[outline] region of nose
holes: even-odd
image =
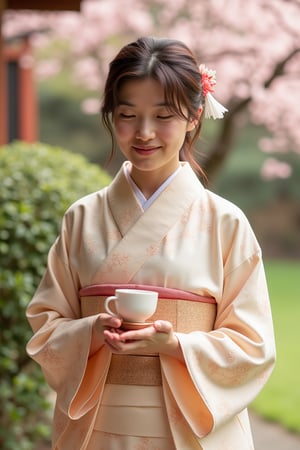
[[[152,120],[147,119],[143,119],[139,121],[138,127],[136,133],[136,138],[143,141],[147,141],[154,138],[155,136],[155,131]]]

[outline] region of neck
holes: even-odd
[[[160,173],[159,171],[142,171],[144,172],[136,171],[132,165],[130,170],[129,168],[129,173],[131,177],[135,183],[144,195],[146,199],[149,199],[164,182],[178,169],[179,165],[173,169],[167,172]]]

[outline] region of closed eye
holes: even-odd
[[[130,119],[135,117],[135,115],[129,114],[120,113],[120,117],[127,119]]]
[[[157,118],[160,119],[165,120],[170,119],[174,117],[173,115],[158,115]]]

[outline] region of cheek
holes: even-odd
[[[115,133],[117,140],[119,140],[121,141],[126,139],[131,135],[132,131],[130,127],[128,124],[120,123],[116,123],[115,126]]]
[[[115,124],[115,134],[118,141],[121,141],[125,139],[127,134],[126,127],[123,126],[125,125]]]
[[[162,126],[157,129],[157,133],[158,133],[160,137],[167,141],[173,140],[175,135],[179,132],[176,130],[176,126],[172,125],[167,125],[169,126],[164,125],[166,126]]]
[[[161,136],[165,141],[172,142],[183,142],[185,138],[186,134],[186,128],[180,123],[170,127],[166,127],[165,129],[161,130]]]

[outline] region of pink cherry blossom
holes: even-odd
[[[81,102],[81,110],[86,114],[99,114],[100,108],[100,103],[99,99],[95,98],[87,98]]]
[[[300,153],[300,79],[299,75],[300,59],[300,5],[298,1],[277,0],[272,2],[261,0],[250,1],[238,0],[213,0],[207,1],[175,0],[83,0],[81,12],[42,13],[38,12],[8,12],[4,14],[3,32],[6,39],[35,30],[42,31],[30,37],[33,48],[40,51],[42,45],[50,45],[54,40],[67,43],[64,53],[58,49],[56,56],[52,54],[48,61],[39,57],[36,61],[36,71],[40,78],[57,73],[66,63],[73,74],[74,82],[91,91],[91,97],[98,91],[100,98],[109,62],[122,45],[142,35],[164,36],[183,40],[197,54],[198,62],[216,71],[217,79],[214,95],[229,111],[225,121],[217,122],[220,129],[208,150],[207,169],[213,171],[214,152],[221,148],[225,159],[242,124],[247,120],[266,129],[266,136],[258,143],[263,151],[271,155],[290,152]],[[262,173],[285,174],[291,173],[281,164],[266,161]],[[225,143],[221,137],[229,134],[233,137]]]
[[[274,158],[270,158],[266,159],[261,169],[261,176],[266,180],[270,180],[278,178],[283,178],[281,179],[289,178],[292,172],[292,169],[290,165],[284,162],[278,160]]]
[[[57,59],[47,59],[49,60],[42,61],[38,64],[35,70],[38,79],[40,80],[47,79],[47,78],[52,77],[56,75],[60,72],[61,68],[61,62]]]

